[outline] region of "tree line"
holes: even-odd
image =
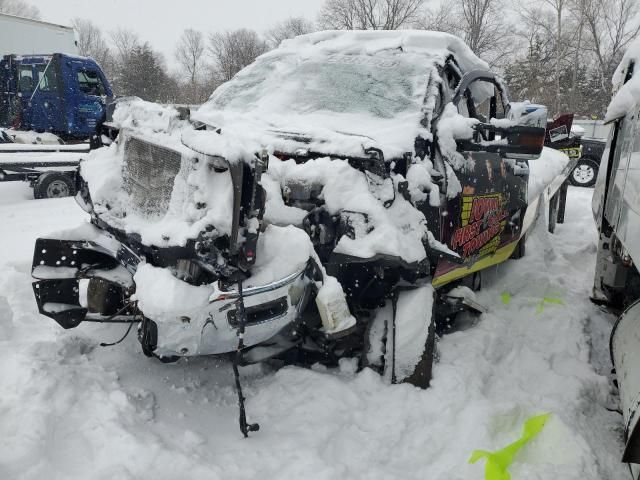
[[[122,29],[104,32],[90,20],[77,18],[72,22],[79,36],[80,54],[93,57],[101,64],[118,95],[135,95],[151,101],[179,103],[202,103],[219,84],[226,81],[261,54],[277,46],[282,40],[313,31],[327,29],[424,29],[448,32],[462,37],[473,51],[504,76],[514,99],[526,99],[547,105],[551,113],[574,112],[581,116],[602,117],[611,95],[611,77],[627,46],[640,32],[640,2],[632,0],[451,0],[440,2],[421,0],[325,0],[315,21],[299,17],[287,18],[263,33],[248,29],[206,33],[186,28],[176,42],[174,58],[181,70],[171,71],[162,55],[132,30]],[[0,10],[27,16],[37,16],[39,12],[23,0],[0,0]]]
[[[283,39],[314,31],[314,24],[302,18],[291,18],[277,24],[262,35],[253,30],[244,28],[222,32],[204,33],[190,28],[184,30],[175,45],[174,58],[180,69],[172,71],[168,68],[165,58],[134,31],[121,28],[104,34],[91,20],[76,18],[72,23],[78,34],[80,54],[94,58],[100,64],[107,75],[117,95],[135,95],[147,100],[168,103],[198,104],[204,102],[218,85],[229,80],[240,70],[251,63],[260,55],[277,46]]]

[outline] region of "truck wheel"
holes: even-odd
[[[75,183],[73,179],[64,173],[54,172],[46,172],[38,177],[34,186],[34,198],[38,199],[53,198],[60,198],[75,195]]]
[[[594,185],[597,178],[599,166],[595,161],[587,158],[581,158],[569,177],[573,186],[590,187]]]
[[[558,217],[559,197],[559,193],[557,193],[549,200],[548,221],[548,232],[552,234],[554,233],[557,222]]]

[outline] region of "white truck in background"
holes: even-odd
[[[18,54],[22,55],[63,53],[73,55],[79,54],[76,34],[73,28],[42,21],[24,18],[0,13],[0,57],[11,54]]]

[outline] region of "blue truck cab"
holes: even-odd
[[[113,98],[113,93],[108,81],[98,64],[89,58],[66,55],[57,53],[52,55],[8,55],[0,58],[0,127],[53,133],[68,141],[86,140],[96,134],[105,118],[106,106]]]

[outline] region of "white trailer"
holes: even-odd
[[[25,55],[62,53],[74,55],[79,55],[75,31],[72,27],[64,26],[0,13],[0,57],[11,54]]]

